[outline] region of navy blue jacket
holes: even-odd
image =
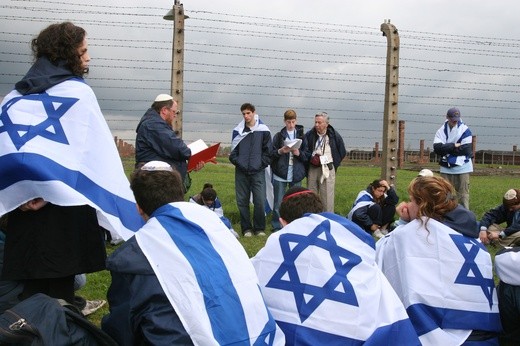
[[[246,175],[253,175],[262,171],[270,164],[271,158],[271,136],[269,131],[254,131],[243,138],[237,146],[231,151],[229,158],[230,162],[238,169]]]
[[[480,222],[480,226],[484,226],[487,228],[492,224],[500,224],[506,222],[507,227],[503,230],[507,237],[519,231],[520,231],[520,222],[514,222],[515,211],[510,211],[501,204],[495,208],[490,210],[484,214]]]
[[[331,150],[332,155],[333,163],[335,170],[340,166],[341,162],[346,155],[346,151],[343,139],[339,133],[336,133],[335,129],[330,125],[328,125],[326,134],[328,135],[329,139],[329,143]],[[313,152],[317,141],[319,137],[315,128],[313,128],[306,133],[305,136],[307,143],[307,150],[310,154]]]
[[[287,175],[289,166],[289,153],[285,154],[279,154],[277,150],[284,146],[284,142],[288,137],[286,128],[284,127],[281,131],[275,134],[272,144],[271,161],[271,168],[274,174],[283,179],[287,179]],[[300,156],[293,156],[293,177],[292,182],[296,183],[304,179],[306,175],[306,170],[305,163],[308,161],[310,153],[308,152],[306,140],[304,134],[304,127],[301,125],[296,125],[296,138],[303,140],[300,149]]]
[[[109,314],[103,317],[101,328],[110,335],[119,345],[193,345],[192,341],[182,324],[177,314],[168,300],[153,270],[136,241],[134,236],[118,248],[107,260],[107,269],[111,270],[112,282],[107,294],[110,310]]]
[[[136,164],[157,160],[166,162],[177,169],[184,181],[187,170],[187,161],[191,156],[191,151],[183,141],[183,140],[177,137],[172,129],[153,108],[149,108],[140,121],[136,129],[136,152],[135,156]]]

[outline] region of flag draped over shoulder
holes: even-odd
[[[54,204],[64,206],[89,205],[96,209],[100,225],[110,231],[114,237],[128,239],[143,223],[136,210],[135,201],[133,196],[112,136],[100,109],[93,91],[82,79],[76,78],[58,84],[39,94],[30,94],[23,96],[15,90],[5,97],[1,105],[0,122],[0,215],[4,214],[32,199],[40,197]]]
[[[269,237],[264,248],[251,260],[257,272],[264,297],[276,321],[286,335],[287,345],[419,345],[419,340],[401,302],[384,276],[375,263],[375,246],[373,238],[356,225],[343,217],[330,213],[308,215],[292,222]]]
[[[197,204],[185,202],[176,202],[164,206],[156,210],[149,221],[136,235],[137,242],[153,268],[166,295],[193,341],[197,345],[284,345],[284,337],[267,308],[262,297],[255,272],[244,249],[214,212]]]
[[[520,286],[520,247],[515,247],[511,248],[505,248],[496,253],[495,260],[495,266],[496,272],[500,280],[510,285]]]
[[[472,135],[471,131],[468,126],[459,119],[457,126],[452,129],[450,129],[448,121],[445,121],[444,125],[439,128],[436,133],[434,139],[434,144],[439,143],[443,144],[450,143],[459,143],[463,145],[472,143]],[[465,155],[457,156],[448,154],[447,159],[448,167],[455,165],[460,166],[467,162],[470,158]]]
[[[463,235],[435,220],[429,219],[425,227],[421,220],[416,220],[397,228],[391,233],[377,242],[377,261],[406,308],[412,322],[423,345],[458,345],[463,343],[473,330],[499,332],[501,328],[496,293],[493,279],[492,264],[490,255],[480,241]]]

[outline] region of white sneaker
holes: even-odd
[[[104,300],[87,300],[86,303],[85,307],[81,311],[84,316],[90,315],[91,314],[98,310],[106,304],[106,301]]]
[[[383,238],[385,236],[380,229],[377,229],[377,230],[373,232],[373,236],[377,238],[378,239]]]
[[[247,230],[249,231],[244,232],[243,236],[246,237],[252,237],[253,235],[252,231],[251,231]]]

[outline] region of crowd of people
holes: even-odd
[[[69,22],[49,25],[30,43],[36,61],[27,74],[3,100],[0,118],[0,173],[3,189],[0,198],[0,238],[2,247],[0,293],[0,307],[4,310],[38,293],[75,303],[87,316],[106,301],[87,301],[77,296],[78,282],[88,273],[109,269],[112,279],[107,294],[109,313],[103,317],[101,328],[120,345],[160,344],[191,345],[267,344],[272,345],[365,344],[382,345],[493,345],[502,342],[520,343],[520,189],[506,190],[501,204],[485,213],[479,222],[469,208],[469,175],[472,171],[472,133],[462,121],[458,108],[448,109],[445,122],[434,136],[434,151],[441,156],[439,176],[424,168],[408,185],[409,201],[400,202],[394,186],[384,179],[376,179],[358,193],[347,216],[334,214],[336,173],[347,153],[344,142],[325,111],[314,115],[314,127],[305,133],[292,108],[283,114],[284,127],[273,136],[250,102],[239,107],[243,118],[233,130],[229,160],[233,165],[240,232],[243,237],[266,236],[266,186],[273,184],[272,233],[261,250],[250,260],[211,183],[185,201],[191,182],[187,164],[193,152],[172,129],[178,106],[172,95],[158,94],[136,128],[136,163],[129,184],[95,97],[84,79],[90,59],[85,30]],[[105,243],[106,232],[125,241],[107,258]],[[485,245],[493,243],[504,248],[496,254],[495,266],[500,282],[496,288],[493,278],[493,261]],[[204,168],[204,162],[198,162],[194,171]]]

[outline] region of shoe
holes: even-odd
[[[122,243],[123,241],[124,243],[124,239],[122,238],[118,238],[116,239],[112,239],[110,242],[111,245],[116,246]]]
[[[264,236],[267,234],[263,231],[259,231],[254,235],[259,236]]]
[[[243,235],[245,237],[252,237],[253,235],[252,231],[248,230],[244,232]]]
[[[380,229],[377,229],[377,230],[373,232],[373,236],[377,238],[378,239],[383,238],[385,236]]]
[[[106,304],[106,301],[104,300],[87,300],[86,303],[85,307],[81,311],[84,316],[87,316],[93,313],[98,310]]]

